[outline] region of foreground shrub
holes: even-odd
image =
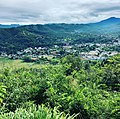
[[[52,117],[40,117],[42,118],[53,119],[54,111],[54,107],[58,107],[59,111],[56,112],[64,117],[68,113],[71,115],[78,114],[77,119],[118,119],[120,114],[120,91],[119,93],[120,65],[119,58],[111,60],[104,62],[96,62],[96,64],[88,64],[90,63],[83,60],[82,65],[77,58],[72,65],[73,58],[65,58],[61,64],[55,65],[50,65],[46,67],[36,68],[27,68],[11,69],[5,68],[0,71],[0,78],[3,83],[7,88],[7,92],[5,96],[4,100],[2,104],[2,108],[0,108],[1,116],[10,117],[12,118],[7,119],[20,119],[15,115],[21,113],[21,118],[27,119],[27,117],[22,117],[24,115],[32,115],[34,116],[29,118],[33,118],[37,119],[36,115],[40,113],[41,116],[41,111],[38,111],[40,107],[35,107],[36,111],[34,112],[33,103],[29,109],[25,103],[32,101],[34,104],[39,105],[44,104],[47,108],[49,104],[50,109],[46,108]],[[66,113],[64,114],[59,112],[60,111]],[[13,117],[9,116],[11,115],[14,116]]]
[[[13,111],[20,107],[21,105],[30,100],[36,100],[34,101],[38,103],[42,103],[42,100],[43,102],[45,98],[43,94],[45,90],[47,87],[46,82],[46,78],[44,78],[44,72],[46,72],[42,69],[36,70],[38,69],[28,69],[22,68],[20,69],[14,70],[8,69],[4,69],[1,75],[2,82],[3,82],[6,87],[7,85],[7,93],[4,99],[4,102],[6,110],[11,111]],[[38,94],[40,98],[38,100],[37,96]]]
[[[67,115],[66,115],[62,112],[60,112],[56,109],[58,108],[50,109],[48,108],[42,105],[43,106],[38,106],[38,107],[34,105],[33,105],[28,109],[24,109],[22,108],[18,109],[13,113],[14,112],[5,113],[0,115],[0,119],[73,119],[78,115],[71,115],[73,116]]]

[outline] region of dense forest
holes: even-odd
[[[119,119],[120,115],[120,55],[116,55],[105,60],[101,61],[95,60],[91,61],[87,60],[82,60],[79,56],[68,55],[67,56],[60,58],[58,64],[46,64],[42,65],[38,64],[28,64],[30,63],[20,65],[17,60],[2,59],[1,57],[0,62],[0,119]]]

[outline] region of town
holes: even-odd
[[[105,44],[104,42],[104,44],[100,43],[92,43],[78,44],[70,45],[69,43],[65,43],[67,44],[63,46],[54,45],[53,47],[33,47],[35,48],[30,47],[26,49],[19,51],[15,54],[8,54],[4,52],[1,53],[1,57],[6,57],[12,59],[23,59],[25,57],[29,57],[34,60],[37,60],[42,57],[43,58],[44,58],[48,59],[61,57],[66,55],[73,54],[77,56],[79,56],[83,59],[88,60],[102,60],[120,53],[120,40],[119,40],[117,41],[116,41],[112,43]]]

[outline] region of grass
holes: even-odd
[[[6,58],[0,58],[0,69],[2,69],[6,67],[8,67],[9,69],[9,67],[13,69],[20,68],[37,68],[46,67],[50,64],[42,64],[28,63],[24,62],[21,60],[13,60]]]

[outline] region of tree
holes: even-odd
[[[30,57],[26,56],[23,58],[24,63],[25,62],[33,62],[33,61]]]
[[[68,55],[66,56],[63,58],[62,58],[61,62],[66,69],[66,75],[71,75],[73,71],[79,71],[82,67],[82,63],[80,57],[76,57],[72,55]]]
[[[104,70],[103,83],[104,83],[108,86],[113,90],[119,91],[120,89],[120,55],[116,55],[116,56],[110,58],[105,61],[104,61],[103,65],[104,63]]]

